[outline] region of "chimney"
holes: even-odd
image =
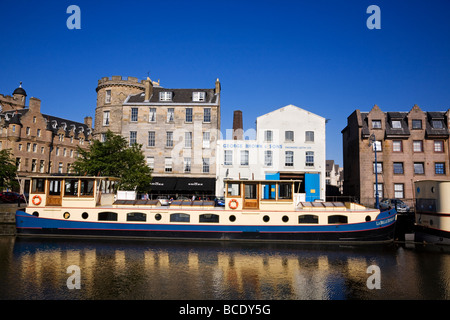
[[[217,78],[215,84],[215,94],[219,94],[221,89],[221,84],[220,86],[219,78]]]
[[[29,110],[34,113],[40,113],[40,110],[41,100],[37,98],[33,97],[31,97],[29,103]]]
[[[242,111],[238,110],[236,110],[235,112],[234,110],[233,125],[233,140],[242,140],[243,138],[243,122]]]
[[[88,128],[92,129],[92,117],[88,116],[84,118],[84,124],[88,126]]]
[[[150,78],[148,76],[146,81],[145,79],[145,102],[147,102],[149,101],[151,96],[152,96],[153,90],[153,84]]]

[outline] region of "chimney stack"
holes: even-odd
[[[145,101],[147,102],[149,101],[151,96],[152,96],[153,90],[153,84],[150,78],[148,76],[146,81],[145,79]]]
[[[233,140],[242,140],[243,138],[243,122],[242,111],[238,110],[236,110],[235,112],[234,110],[233,125]]]
[[[92,129],[92,117],[88,116],[84,118],[84,124],[88,126],[88,128]]]
[[[31,97],[29,103],[29,110],[34,113],[40,113],[40,110],[41,100],[37,98],[33,97]]]

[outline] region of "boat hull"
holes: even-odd
[[[448,231],[426,227],[424,226],[416,225],[415,228],[415,241],[417,242],[421,242],[439,244],[443,244],[450,245],[450,232]]]
[[[22,211],[16,213],[17,236],[75,237],[81,237],[92,238],[96,237],[109,238],[152,239],[198,240],[247,241],[294,242],[352,243],[380,243],[393,241],[396,221],[396,214],[395,210],[380,212],[376,220],[366,222],[346,224],[308,225],[287,226],[279,225],[233,225],[189,224],[176,223],[164,224],[138,223],[123,223],[76,221],[70,221],[59,219],[41,218]]]

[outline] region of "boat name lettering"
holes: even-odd
[[[377,227],[378,226],[390,223],[395,220],[395,217],[393,217],[379,221],[376,222]]]

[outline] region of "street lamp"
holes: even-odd
[[[375,135],[372,133],[369,139],[369,148],[372,144],[374,145],[375,159],[375,186],[376,192],[375,190],[376,202],[376,208],[379,209],[379,200],[378,181],[377,162],[377,146],[375,138]]]

